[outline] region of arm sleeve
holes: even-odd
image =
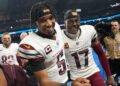
[[[98,55],[100,62],[101,63],[103,68],[104,68],[105,71],[107,76],[111,76],[111,73],[108,60],[103,50],[101,45],[100,44],[99,42],[98,45],[97,43],[94,47],[93,45],[93,48]]]
[[[26,44],[22,44],[20,45],[19,46],[19,50],[18,48],[19,53],[19,57],[22,59],[24,59],[28,60],[27,66],[28,64],[29,66],[31,71],[34,72],[36,71],[45,69],[45,66],[44,61],[45,61],[44,57],[40,52],[36,51],[37,50],[30,45]]]
[[[98,36],[96,31],[94,27],[92,26],[91,25],[92,31],[92,40],[96,39],[97,37]]]
[[[43,60],[42,62],[40,59],[31,59],[29,60],[27,65],[31,66],[30,67],[32,72],[35,72],[40,70],[44,70],[45,69],[45,65]]]

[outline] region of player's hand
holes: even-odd
[[[77,78],[76,80],[72,81],[72,86],[91,86],[90,81],[84,78]]]
[[[108,76],[110,77],[107,77],[107,82],[108,86],[117,86],[117,85],[113,77],[112,76]]]

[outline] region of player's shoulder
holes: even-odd
[[[32,41],[35,40],[33,39],[37,37],[34,37],[34,33],[32,33],[27,36],[21,41],[20,41],[19,45],[22,44],[27,43],[25,44],[30,44],[36,41]]]
[[[23,50],[27,51],[25,50],[34,51],[32,50],[36,51],[37,48],[38,50],[39,46],[40,48],[43,42],[42,38],[37,35],[38,34],[32,33],[30,34],[22,40],[19,44],[19,49]]]
[[[55,22],[55,29],[60,29],[60,24],[59,26],[58,22]]]
[[[66,34],[64,33],[66,29],[62,29],[61,32],[62,34]]]
[[[29,50],[33,49],[33,43],[36,42],[31,39],[33,39],[31,35],[32,34],[29,35],[22,40],[19,44],[19,47],[25,49]]]
[[[56,22],[55,23],[55,27],[54,27],[57,33],[61,32],[61,29],[60,25]]]
[[[11,43],[12,46],[18,46],[20,44],[16,43]]]
[[[96,31],[93,25],[81,25],[80,28],[82,31],[89,32],[96,32]]]
[[[11,43],[10,47],[11,46],[13,48],[19,49],[18,48],[19,44],[17,43]]]
[[[29,59],[30,58],[37,58],[34,56],[38,55],[38,52],[37,51],[32,44],[26,43],[21,43],[19,46],[18,50],[19,54],[21,57]]]
[[[94,29],[94,26],[92,25],[81,25],[80,28],[83,29]]]
[[[0,52],[3,48],[3,44],[0,44]]]
[[[33,46],[29,44],[25,43],[19,45],[19,49],[26,50],[35,50]]]
[[[0,44],[0,47],[4,46],[2,45],[4,44]]]

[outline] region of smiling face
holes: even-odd
[[[77,33],[80,29],[80,17],[77,11],[73,9],[69,10],[67,10],[64,15],[65,26],[66,28],[67,33],[73,34],[73,35],[77,34]]]
[[[37,34],[40,36],[47,38],[52,39],[55,34],[55,28],[54,30],[55,22],[55,17],[52,7],[47,3],[43,3],[45,2],[41,3],[43,2],[39,3],[38,3],[32,6],[30,13],[31,21],[31,25],[33,25],[37,28],[38,28]]]
[[[1,39],[4,46],[8,47],[11,43],[11,36],[8,34],[4,34]]]
[[[78,30],[80,30],[80,18],[79,20],[76,16],[75,18],[70,18],[65,21],[66,28],[68,33],[73,34],[77,34]]]
[[[43,35],[48,38],[52,38],[54,36],[55,32],[54,26],[55,24],[55,18],[51,15],[53,14],[47,14],[49,15],[45,15],[41,17],[40,17],[36,24],[39,30],[38,33],[42,34]]]
[[[112,28],[111,29],[113,33],[115,33],[119,32],[120,26],[118,22],[117,21],[113,21],[111,22]]]

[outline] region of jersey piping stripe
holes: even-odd
[[[39,55],[39,52],[38,52],[34,50],[30,50],[24,49],[20,47],[19,47],[18,51],[20,51],[22,53],[29,55]]]

